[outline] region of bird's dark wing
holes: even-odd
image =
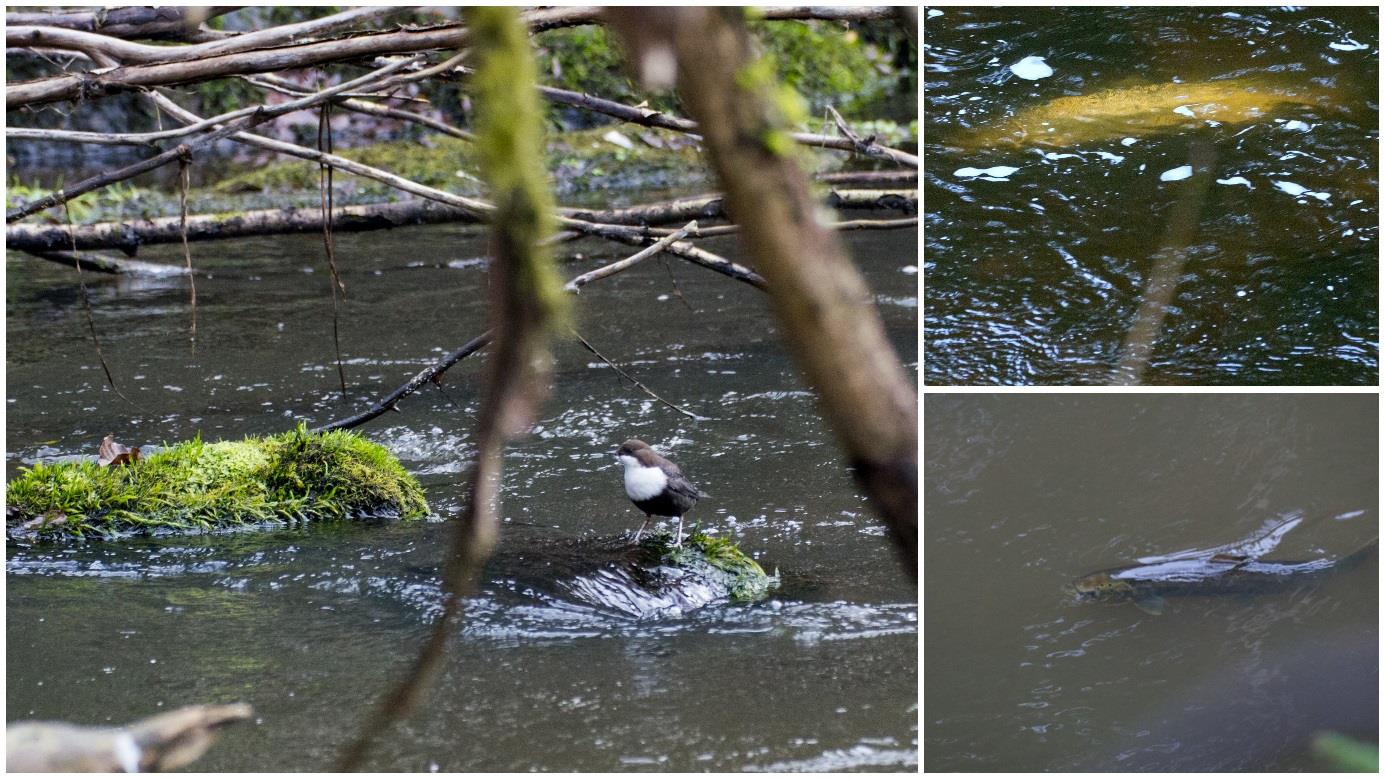
[[[668,482],[666,488],[669,491],[695,500],[709,496],[698,488],[680,472],[669,474]]]

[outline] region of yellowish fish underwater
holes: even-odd
[[[1007,147],[1044,146],[1060,148],[1201,127],[1214,123],[1230,125],[1246,124],[1296,106],[1324,107],[1335,105],[1334,95],[1324,88],[1308,85],[1287,85],[1250,78],[1237,78],[1203,82],[1134,85],[1105,89],[1084,95],[1061,97],[1023,109],[997,124],[952,138],[946,145],[973,150]]]

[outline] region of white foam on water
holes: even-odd
[[[1192,176],[1193,172],[1191,165],[1184,165],[1163,172],[1160,176],[1160,181],[1177,181],[1186,179]]]
[[[956,177],[969,178],[982,177],[988,180],[1003,181],[1020,169],[1016,167],[1006,166],[994,166],[986,169],[970,167],[960,168],[953,172]]]
[[[1019,61],[1009,66],[1009,70],[1017,76],[1029,80],[1036,80],[1052,76],[1054,71],[1045,61],[1043,57],[1031,55],[1025,57]]]

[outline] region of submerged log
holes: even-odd
[[[88,727],[59,722],[18,722],[7,726],[6,769],[12,772],[74,772],[129,773],[180,769],[196,760],[212,745],[222,727],[251,718],[254,710],[247,704],[189,706],[145,719],[122,728]]]
[[[6,227],[6,244],[11,249],[40,254],[73,250],[118,249],[133,257],[140,246],[182,242],[182,226],[178,215],[73,226],[58,224],[11,224]],[[251,210],[235,213],[190,215],[187,220],[187,239],[192,242],[270,235],[321,233],[322,213],[317,207]],[[333,210],[332,229],[334,233],[374,231],[416,225],[448,223],[478,224],[483,220],[476,214],[432,200],[417,198],[388,203],[339,207]],[[590,210],[561,209],[563,216],[610,225],[645,226],[725,217],[720,194],[707,194],[623,209]],[[897,210],[907,214],[917,213],[917,190],[847,190],[843,189],[826,192],[824,203],[838,210]]]
[[[271,523],[371,516],[419,517],[429,511],[420,485],[385,448],[347,431],[315,434],[302,428],[270,437],[208,443],[196,439],[143,456],[103,465],[94,459],[37,464],[7,485],[7,536],[14,541],[50,537],[114,536],[183,531],[204,531]]]

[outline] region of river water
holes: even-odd
[[[1251,537],[1269,520],[1297,511],[1305,517],[1264,560],[1337,560],[1361,548],[1379,534],[1377,395],[1310,395],[934,395],[925,400],[924,769],[930,771],[1242,771],[1327,770],[1306,748],[1315,732],[1332,730],[1374,743],[1378,724],[1378,553],[1357,566],[1256,591],[1170,598],[1157,616],[1128,603],[1077,603],[1063,589],[1076,578],[1146,557],[1218,546]]]
[[[554,389],[533,436],[509,449],[501,542],[428,703],[381,743],[370,768],[401,770],[913,770],[918,764],[917,593],[846,469],[778,339],[762,292],[702,269],[655,260],[582,290],[576,328],[599,349],[667,399],[709,419],[692,421],[650,400],[573,342],[558,345]],[[232,728],[195,768],[211,771],[324,770],[419,646],[436,612],[438,566],[458,506],[462,465],[471,454],[480,359],[473,358],[361,431],[389,448],[422,480],[438,519],[407,524],[331,523],[232,534],[7,547],[7,717],[114,725],[190,703],[250,702],[255,723]],[[185,282],[86,277],[103,352],[128,403],[108,389],[90,342],[74,273],[15,253],[8,257],[7,467],[93,451],[106,433],[129,445],[274,432],[343,417],[485,329],[484,238],[475,230],[446,226],[338,237],[338,259],[348,291],[340,326],[351,402],[341,402],[332,352],[331,301],[319,237],[271,238],[193,245],[197,279],[196,341]],[[602,548],[643,519],[623,494],[612,451],[636,435],[666,451],[711,495],[688,518],[734,538],[784,581],[771,600],[640,621],[581,606],[557,593],[550,564]],[[874,291],[891,338],[907,366],[917,369],[917,238],[907,231],[850,233],[846,239]],[[625,249],[584,241],[562,247],[568,276],[624,256]],[[181,264],[176,248],[150,247],[140,258]],[[743,261],[734,239],[718,239],[706,247]]]
[[[1150,384],[1376,384],[1378,375],[1378,11],[1373,8],[972,8],[942,7],[925,12],[925,381],[934,384],[1100,384],[1108,381],[1163,246],[1181,249],[1181,264],[1170,273],[1175,286],[1142,380]],[[1211,175],[1205,188],[1181,176],[1199,146],[1209,151]],[[1177,230],[1176,205],[1199,200],[1190,229]]]

